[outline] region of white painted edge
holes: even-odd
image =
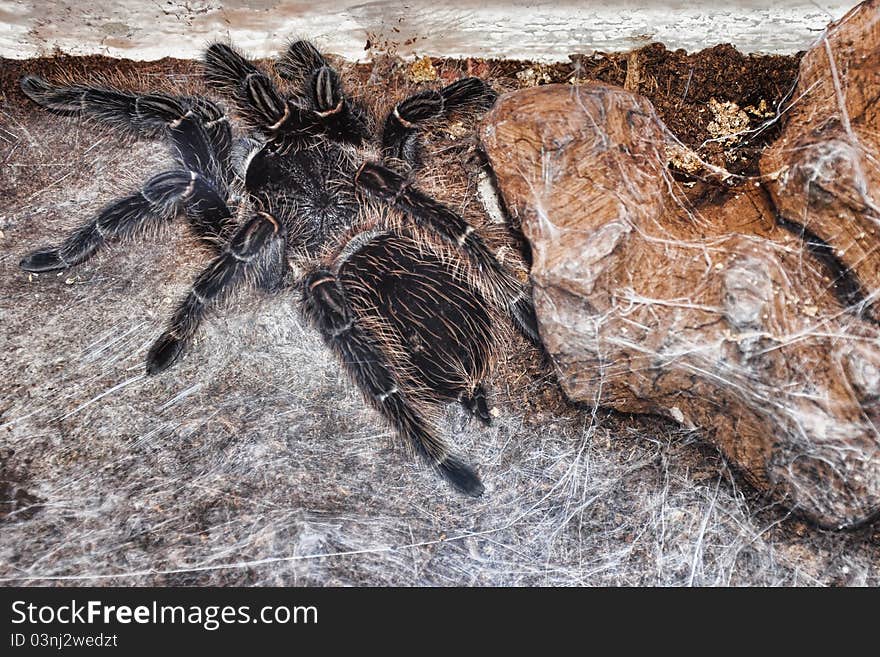
[[[264,1],[219,0],[100,0],[92,3],[30,0],[0,0],[0,56],[18,59],[49,55],[57,51],[74,55],[95,54],[148,61],[165,57],[198,58],[211,40],[230,40],[255,57],[274,57],[294,36],[314,39],[323,50],[354,60],[367,60],[372,53],[364,48],[369,37],[374,46],[382,46],[384,41],[396,42],[399,55],[406,57],[427,54],[435,56],[533,59],[540,61],[565,61],[569,54],[627,50],[655,41],[691,52],[720,43],[731,43],[742,51],[788,54],[811,47],[828,23],[843,16],[855,3],[796,0],[723,2],[715,0],[697,2],[648,0],[643,2],[596,0],[551,2],[454,0],[450,2],[423,2],[393,3],[385,0],[361,3],[330,0],[321,3]]]

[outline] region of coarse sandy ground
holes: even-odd
[[[197,66],[187,61],[139,63],[94,58],[0,61],[0,486],[0,581],[7,584],[317,585],[880,585],[880,527],[876,523],[845,534],[816,530],[746,486],[715,451],[699,442],[700,436],[655,418],[628,417],[565,403],[540,355],[515,339],[490,384],[497,417],[490,429],[469,421],[456,406],[446,412],[442,428],[480,470],[488,491],[479,501],[461,497],[407,454],[363,402],[315,333],[302,323],[292,294],[242,296],[207,323],[185,360],[157,379],[142,376],[145,351],[208,256],[177,223],[161,235],[111,249],[69,272],[36,276],[20,271],[17,262],[26,252],[55,241],[114,197],[128,192],[169,162],[158,143],[125,144],[101,129],[50,115],[25,101],[16,84],[23,73],[86,78],[100,74],[132,87],[200,89]],[[647,95],[682,142],[738,171],[750,172],[760,150],[776,133],[772,124],[736,149],[712,147],[710,99],[737,102],[740,107],[776,106],[793,85],[798,58],[747,58],[724,46],[688,56],[651,45],[636,57],[621,55],[575,59],[573,64],[538,68],[522,62],[434,62],[434,71],[448,81],[468,71],[489,78],[499,90],[539,82],[596,78],[634,87]],[[432,136],[432,149],[444,166],[432,187],[443,190],[446,175],[464,192],[444,199],[453,206],[476,211],[475,166],[469,139],[456,131]],[[347,72],[353,94],[384,94],[373,103],[385,107],[414,87],[412,69],[388,58]]]

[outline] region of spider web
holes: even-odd
[[[0,581],[12,584],[466,584],[489,585],[715,584],[877,584],[877,554],[871,527],[847,535],[814,531],[753,491],[690,431],[660,419],[623,416],[593,407],[573,407],[560,400],[555,383],[524,344],[514,343],[491,384],[496,417],[488,430],[468,420],[455,406],[446,410],[441,427],[480,469],[488,491],[480,500],[461,499],[397,448],[314,334],[302,324],[293,298],[241,299],[206,324],[189,357],[164,378],[141,377],[144,353],[204,260],[180,227],[129,248],[118,248],[58,277],[30,277],[17,269],[17,257],[68,230],[123,189],[137,188],[147,170],[168,164],[152,143],[121,148],[113,136],[18,105],[8,89],[0,112],[0,185],[10,200],[0,212],[4,249],[0,315],[4,328],[0,364],[0,478],[3,492],[0,543]],[[437,168],[424,183],[450,203],[461,197],[469,208],[477,204],[477,184],[457,184]],[[153,86],[162,78],[199,87],[190,66],[166,63],[167,71],[146,74],[139,82]],[[613,362],[603,362],[595,395],[600,399],[613,377]],[[668,308],[632,292],[629,303]]]

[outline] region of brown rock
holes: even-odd
[[[483,125],[483,141],[509,211],[520,222],[532,248],[535,298],[544,341],[555,362],[563,389],[572,399],[628,412],[661,414],[699,430],[734,462],[754,485],[767,489],[823,526],[845,527],[861,522],[880,511],[880,328],[840,302],[852,294],[870,295],[878,268],[864,263],[877,248],[877,238],[858,240],[852,222],[870,236],[872,204],[856,173],[873,165],[867,160],[824,159],[822,141],[814,134],[806,151],[792,150],[799,138],[788,135],[771,157],[791,157],[786,178],[780,176],[771,195],[753,182],[711,196],[703,186],[688,190],[673,179],[666,165],[671,138],[647,100],[616,87],[595,83],[576,87],[557,85],[519,91],[502,97]],[[773,203],[788,184],[800,196],[812,153],[818,172],[833,164],[822,185],[821,208],[828,213],[845,212],[845,228],[834,234],[828,223],[810,220],[810,229],[836,248],[835,237],[843,234],[858,261],[841,263],[825,246],[809,246],[798,234],[781,226]],[[851,98],[851,131],[824,129],[851,152],[858,147],[878,154],[878,122],[867,109],[869,93]],[[797,201],[787,197],[780,213],[794,221]],[[873,47],[861,35],[848,37],[857,45],[876,50],[876,17]],[[829,39],[832,46],[843,38],[839,27]]]
[[[880,316],[877,305],[867,292],[880,289],[880,254],[878,250],[880,223],[880,101],[880,1],[859,4],[838,23],[831,26],[817,45],[803,57],[791,108],[787,113],[784,134],[762,158],[761,173],[774,181],[768,185],[778,212],[785,220],[797,224],[824,241],[861,288],[861,294],[849,301],[858,302],[868,298],[860,310],[877,320]]]

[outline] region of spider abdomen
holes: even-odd
[[[341,264],[338,276],[348,300],[358,317],[382,342],[381,348],[393,358],[402,372],[425,397],[445,400],[468,397],[487,374],[493,347],[492,318],[488,305],[479,293],[466,284],[461,272],[426,245],[401,234],[386,232],[374,236]]]

